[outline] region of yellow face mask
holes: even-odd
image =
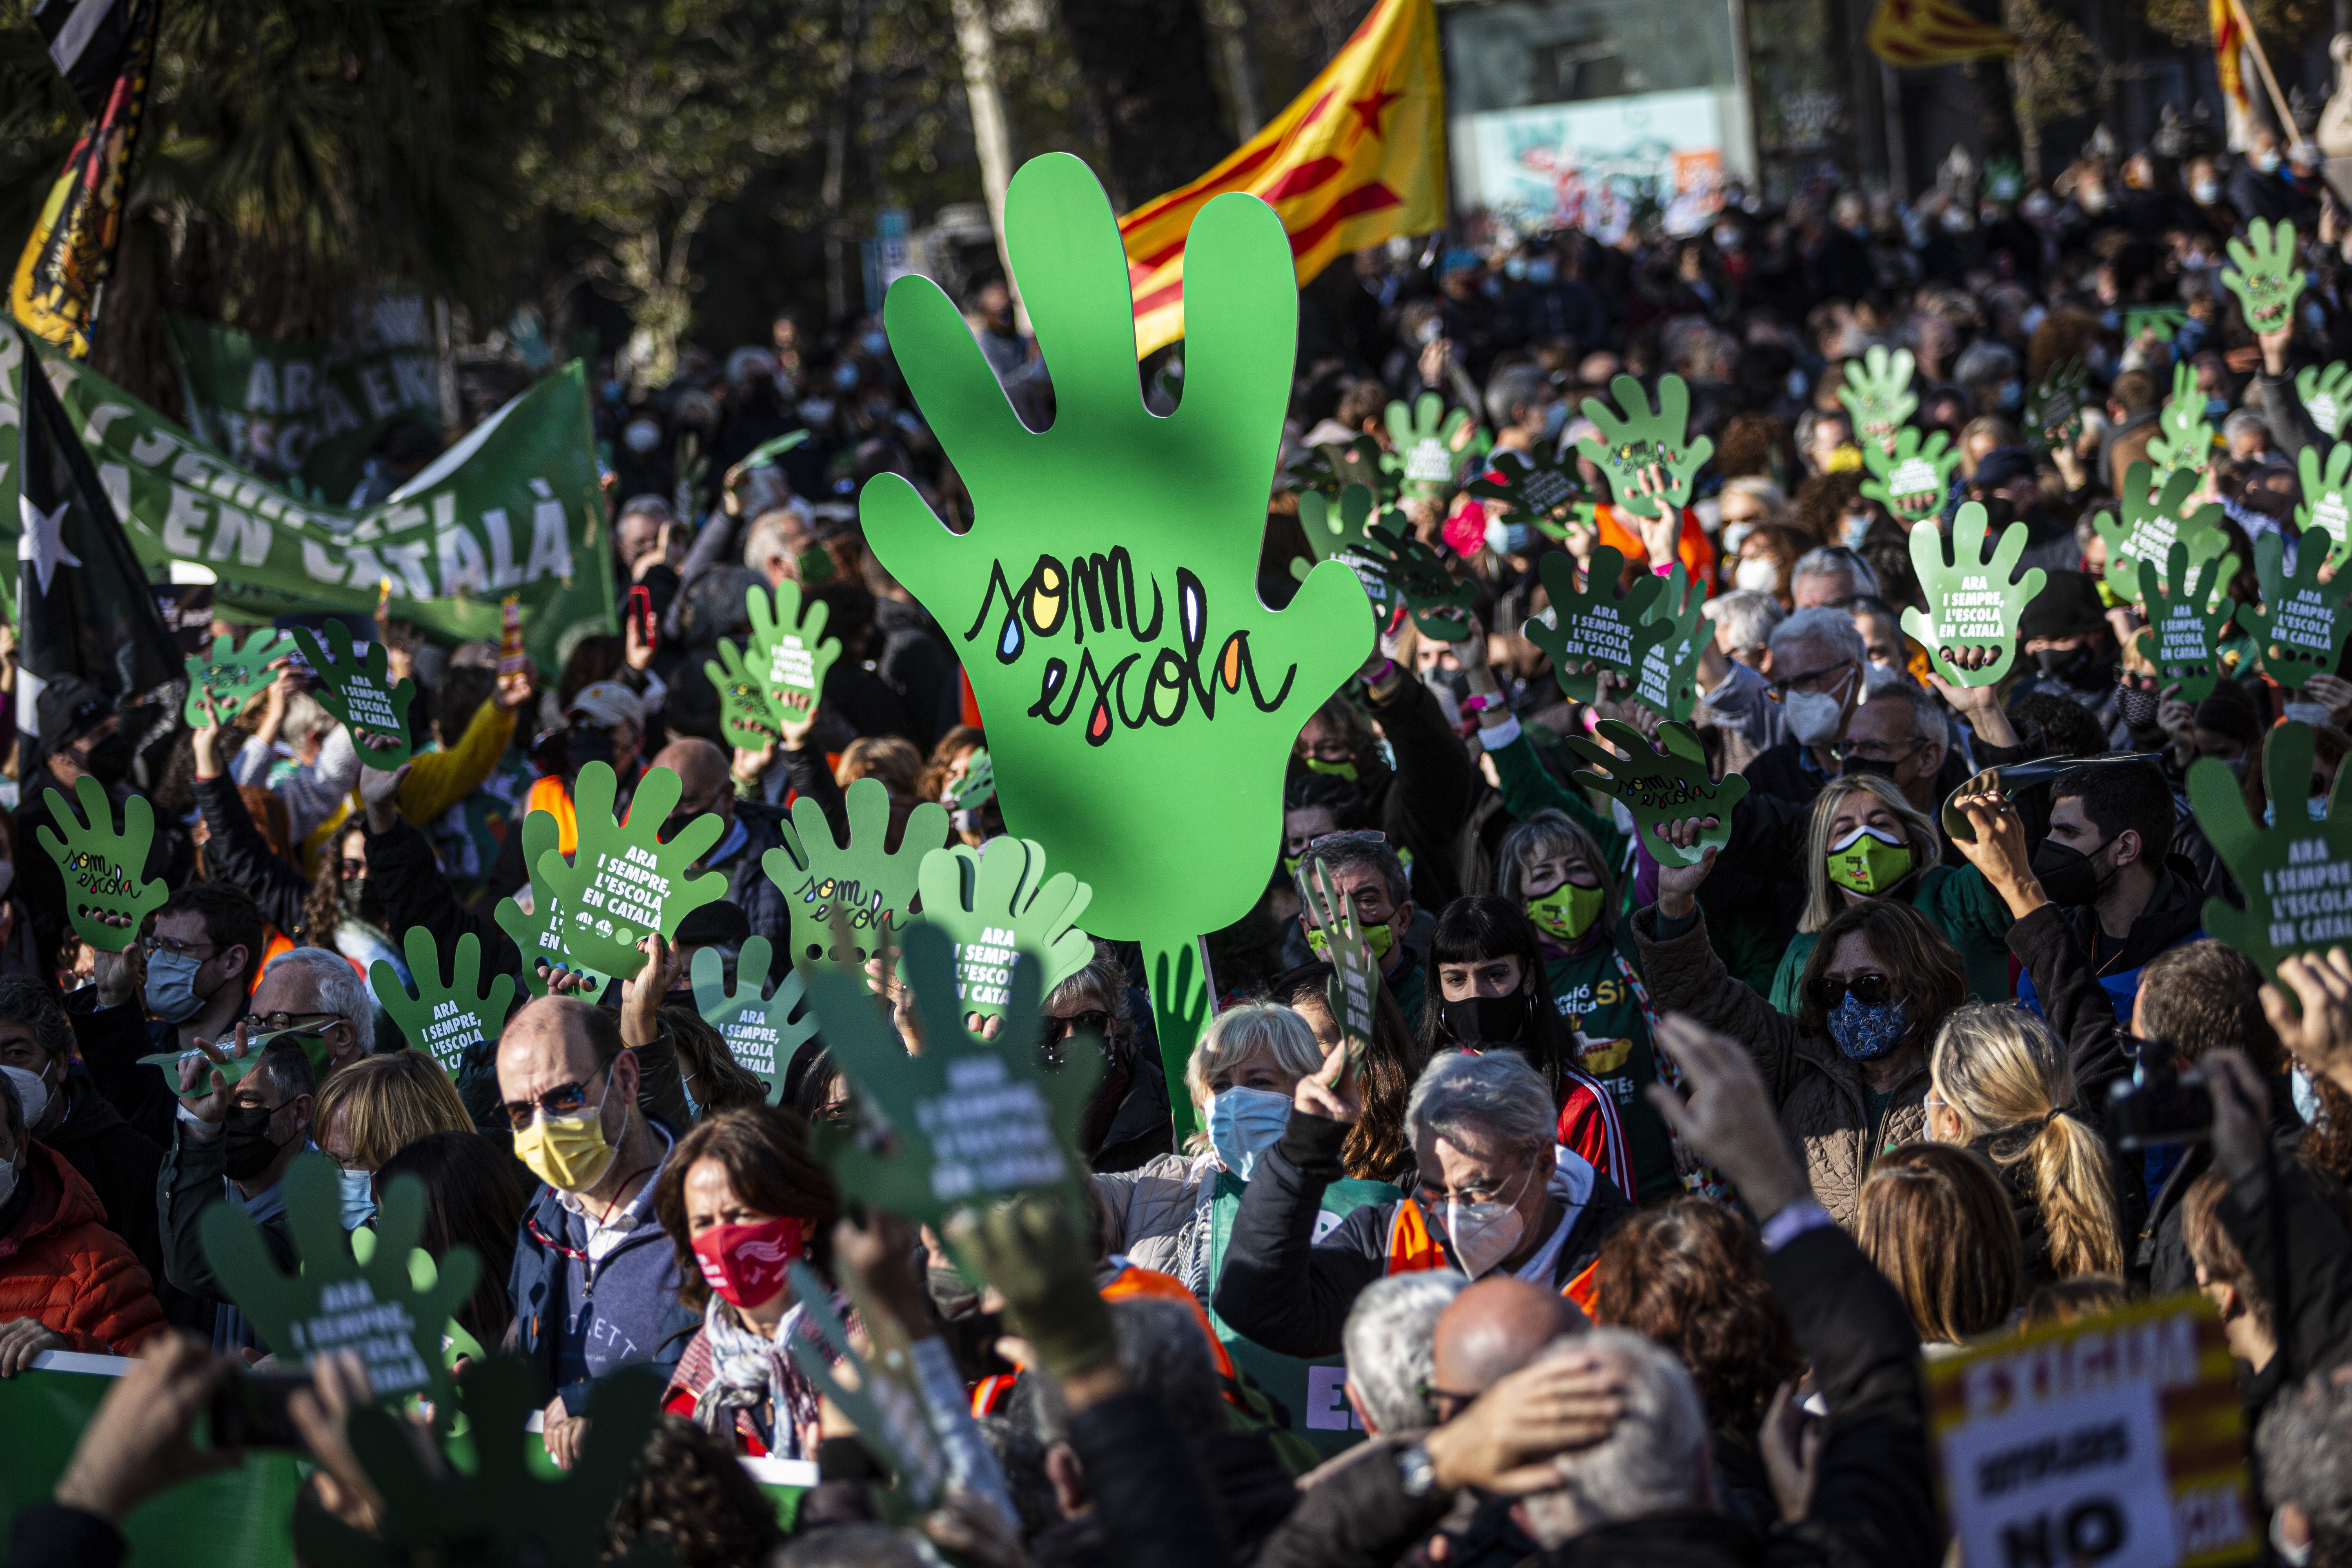
[[[1908,877],[1915,864],[1909,844],[1878,828],[1858,826],[1828,850],[1828,875],[1832,882],[1864,895],[1881,895]]]
[[[1575,941],[1592,929],[1602,906],[1602,890],[1598,887],[1583,887],[1571,883],[1565,883],[1542,897],[1527,900],[1526,907],[1528,916],[1541,932],[1557,940]]]
[[[531,1172],[558,1191],[578,1193],[593,1186],[610,1166],[618,1151],[606,1140],[601,1125],[601,1103],[596,1107],[568,1115],[554,1115],[541,1110],[529,1128],[512,1133],[514,1152]]]
[[[1388,923],[1364,927],[1366,943],[1375,959],[1384,960],[1392,949],[1394,939],[1392,929]],[[1311,949],[1318,959],[1328,959],[1328,940],[1319,928],[1310,928],[1307,932],[1307,939]]]

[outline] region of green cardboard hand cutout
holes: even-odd
[[[1610,487],[1613,504],[1620,510],[1643,518],[1658,518],[1661,506],[1678,511],[1688,501],[1693,479],[1714,451],[1710,437],[1687,438],[1688,388],[1681,377],[1669,374],[1659,380],[1657,411],[1652,412],[1648,395],[1633,376],[1620,374],[1611,384],[1612,395],[1625,412],[1622,416],[1594,397],[1584,399],[1581,412],[1600,428],[1603,440],[1580,439],[1576,450],[1597,466]]]
[[[278,679],[275,662],[290,655],[295,646],[291,637],[275,627],[257,627],[240,649],[233,635],[215,636],[208,654],[191,654],[184,663],[190,685],[183,715],[190,727],[201,727],[207,722],[202,705],[209,698],[216,721],[225,724],[236,719],[254,698],[267,691]]]
[[[1900,619],[1904,631],[1927,651],[1939,677],[1958,687],[1995,685],[2008,673],[2019,647],[2018,628],[2025,606],[2042,590],[2048,574],[2039,566],[2015,574],[2030,532],[2022,521],[2008,524],[1988,555],[1989,515],[1980,502],[1962,503],[1952,528],[1952,560],[1947,563],[1942,532],[1931,520],[1916,524],[1908,536],[1914,570],[1930,609],[1906,608]],[[1959,668],[1954,655],[1980,648],[1999,650],[1993,663],[1973,670]]]
[[[1422,636],[1442,642],[1456,642],[1469,633],[1471,606],[1476,602],[1476,584],[1453,576],[1439,554],[1407,527],[1401,513],[1391,513],[1370,528],[1368,553],[1376,561],[1393,595],[1402,599]]]
[[[382,641],[370,644],[363,658],[357,653],[349,628],[338,619],[327,621],[325,645],[307,627],[293,628],[294,642],[320,681],[314,694],[322,708],[349,726],[362,763],[383,771],[394,770],[412,755],[406,716],[416,689],[412,680],[391,681],[388,672],[388,650]]]
[[[1185,383],[1174,413],[1154,416],[1139,395],[1129,268],[1108,197],[1082,163],[1062,153],[1029,161],[1010,184],[1003,239],[1055,390],[1057,415],[1045,431],[1024,428],[952,302],[926,278],[900,278],[884,311],[895,356],[921,412],[973,497],[973,526],[953,535],[902,479],[882,474],[867,483],[859,501],[868,542],[882,564],[929,610],[958,649],[984,717],[1008,831],[1044,843],[1055,864],[1095,889],[1088,923],[1097,934],[1171,955],[1239,918],[1256,901],[1279,846],[1283,779],[1302,723],[1361,665],[1373,642],[1363,591],[1345,564],[1318,564],[1283,611],[1268,610],[1255,591],[1266,505],[1296,353],[1298,295],[1290,243],[1275,211],[1253,196],[1229,192],[1202,207],[1187,237]],[[1161,1051],[1180,1076],[1193,1040],[1161,1035]]]
[[[96,779],[85,773],[75,784],[77,808],[55,789],[45,789],[43,797],[52,820],[65,830],[62,840],[47,824],[36,827],[38,847],[56,863],[63,879],[68,921],[77,935],[95,950],[120,953],[136,941],[144,918],[166,900],[170,891],[162,880],[142,880],[153,838],[152,809],[144,795],[131,795],[123,802],[121,830],[115,829],[112,802]]]
[[[1590,703],[1598,700],[1596,664],[1617,672],[1622,685],[1633,685],[1640,627],[1666,590],[1667,580],[1644,573],[1621,597],[1616,591],[1624,559],[1615,548],[1604,545],[1593,551],[1584,589],[1576,586],[1574,558],[1557,552],[1543,555],[1538,571],[1550,603],[1551,624],[1537,616],[1524,623],[1521,633],[1550,657],[1560,689],[1573,700]]]
[[[1849,359],[1845,365],[1845,384],[1836,395],[1852,417],[1857,440],[1866,455],[1874,447],[1883,454],[1894,453],[1898,432],[1919,405],[1917,396],[1910,391],[1916,362],[1908,349],[1889,350],[1882,345],[1872,345],[1859,361]]]
[[[2231,237],[2225,247],[2234,268],[2223,271],[2222,281],[2239,297],[2247,328],[2257,334],[2277,331],[2291,324],[2294,302],[2304,286],[2305,275],[2296,257],[2296,229],[2292,221],[2281,221],[2275,227],[2260,216],[2250,222],[2246,238]]]
[[[449,979],[446,986],[440,980],[441,964],[435,932],[425,926],[413,926],[404,934],[404,948],[416,989],[413,994],[388,961],[377,960],[370,971],[370,984],[385,1012],[415,1048],[427,1052],[454,1080],[471,1049],[498,1038],[517,991],[513,975],[495,976],[485,993],[478,988],[481,954],[480,938],[471,931],[459,936],[452,956]]]
[[[1528,522],[1563,521],[1573,503],[1587,497],[1575,461],[1546,440],[1530,452],[1507,449],[1492,453],[1487,472],[1473,479],[1464,487],[1467,492],[1483,500],[1503,502]]]
[[[2325,552],[2330,564],[2340,566],[2352,552],[2352,445],[2338,444],[2329,451],[2324,468],[2316,447],[2305,447],[2298,456],[2302,499],[2295,517],[2304,541],[2315,545],[2325,539]]]
[[[776,718],[805,719],[813,714],[820,700],[826,673],[841,654],[840,639],[823,637],[830,608],[824,601],[811,602],[803,608],[800,584],[789,579],[769,589],[754,585],[745,591],[751,623],[749,672],[763,682],[768,710]]]
[[[896,851],[885,849],[890,814],[889,790],[877,778],[854,780],[845,793],[849,842],[839,844],[821,808],[806,795],[795,801],[790,820],[780,825],[783,843],[763,856],[763,871],[787,897],[791,919],[791,961],[798,968],[845,966],[857,972],[905,929],[919,889],[920,863],[927,849],[948,837],[947,808],[932,802],[916,806]],[[845,954],[836,949],[835,910],[851,950]]]
[[[1401,400],[1388,404],[1385,416],[1405,498],[1419,500],[1441,499],[1451,492],[1462,462],[1475,451],[1483,452],[1482,434],[1467,410],[1456,409],[1446,416],[1444,400],[1437,393],[1423,393],[1410,408]]]
[[[233,1033],[213,1043],[220,1052],[219,1060],[208,1060],[207,1067],[196,1076],[193,1089],[182,1089],[182,1063],[206,1058],[202,1047],[142,1055],[136,1059],[142,1065],[154,1066],[163,1073],[171,1092],[181,1100],[194,1100],[214,1091],[213,1079],[217,1076],[224,1085],[235,1085],[257,1064],[270,1045],[283,1040],[301,1046],[315,1072],[323,1077],[330,1055],[324,1037],[314,1028],[290,1028],[248,1035],[244,1051],[240,1054]]]
[[[2144,651],[2158,668],[2159,687],[2178,683],[2181,700],[2195,702],[2210,695],[2226,673],[2218,649],[2235,619],[2237,606],[2222,589],[2235,557],[2209,558],[2192,573],[2188,544],[2176,541],[2168,552],[2164,574],[2160,577],[2155,562],[2140,562],[2141,602],[2148,624],[2138,636]]]
[[[2352,418],[2352,368],[2339,361],[2324,367],[2307,367],[2298,373],[2294,385],[2300,401],[2315,425],[2332,439],[2339,437],[2347,420]]]
[[[1705,596],[1689,583],[1685,570],[1678,561],[1664,579],[1665,590],[1654,601],[1647,616],[1636,625],[1631,646],[1634,661],[1632,695],[1661,716],[1688,721],[1698,700],[1697,668],[1712,627],[1703,629]]]
[[[755,935],[745,940],[737,960],[735,989],[727,989],[723,955],[716,948],[701,947],[694,954],[689,975],[698,1014],[721,1036],[736,1063],[767,1082],[771,1102],[778,1101],[794,1052],[816,1033],[818,1025],[813,1010],[803,1006],[806,995],[804,980],[788,964],[782,969],[773,998],[762,994],[773,961],[772,945],[767,937]]]
[[[754,469],[774,466],[777,458],[803,445],[811,438],[811,433],[804,428],[789,432],[762,443],[747,455],[735,466],[738,470],[747,473]]]
[[[794,1262],[786,1276],[805,1323],[787,1340],[787,1350],[799,1370],[855,1426],[860,1444],[896,1478],[898,1489],[915,1509],[929,1510],[940,1499],[949,1470],[919,1394],[907,1381],[856,1351],[824,1280],[805,1263]],[[844,1365],[853,1373],[847,1380],[838,1374]],[[811,1332],[824,1343],[812,1342]]]
[[[426,1201],[424,1181],[411,1174],[397,1177],[385,1186],[374,1222],[376,1244],[367,1263],[357,1260],[341,1220],[337,1167],[325,1155],[309,1152],[295,1159],[285,1178],[286,1217],[300,1264],[296,1274],[280,1272],[254,1221],[242,1208],[222,1202],[205,1207],[198,1221],[205,1256],[224,1292],[245,1312],[264,1342],[287,1362],[306,1366],[320,1353],[353,1351],[366,1364],[373,1397],[382,1402],[422,1394],[440,1406],[447,1398],[451,1384],[441,1352],[444,1327],[472,1290],[480,1274],[480,1258],[470,1247],[452,1247],[420,1284],[411,1258],[424,1232]]]
[[[2192,368],[2186,364],[2176,366],[2172,394],[2163,405],[2158,422],[2160,433],[2148,443],[2147,454],[2163,474],[2201,469],[2210,458],[2214,442],[2214,430],[2204,418],[2205,401],[2198,387]]]
[[[1327,998],[1334,1017],[1344,1034],[1350,1055],[1359,1061],[1370,1044],[1376,1019],[1381,971],[1353,903],[1333,886],[1328,868],[1319,861],[1311,864],[1303,894],[1314,928],[1308,940],[1316,953],[1332,964],[1334,972],[1327,985]]]
[[[2175,307],[2131,307],[2124,311],[2124,335],[2127,343],[2146,333],[2152,334],[2158,342],[2170,342],[2178,331],[2189,319],[2185,309]]]
[[[561,897],[565,912],[562,934],[567,950],[593,971],[633,975],[646,962],[636,944],[656,931],[665,939],[674,938],[679,923],[691,910],[726,897],[725,875],[689,876],[689,870],[725,834],[725,824],[715,812],[695,817],[665,844],[656,837],[683,790],[677,773],[666,767],[648,769],[639,779],[624,824],[614,816],[618,780],[609,764],[593,761],[582,768],[573,785],[579,848],[569,865],[559,850],[545,851],[535,865],[535,874]]]
[[[2072,445],[2083,434],[2082,409],[2089,376],[2085,363],[2078,359],[2055,366],[2026,395],[2023,412],[2027,446],[2039,456],[2054,448]]]
[[[1337,559],[1353,571],[1370,603],[1376,628],[1387,625],[1397,602],[1396,591],[1371,543],[1370,530],[1381,515],[1376,508],[1372,489],[1353,482],[1339,492],[1337,506],[1319,492],[1309,490],[1299,495],[1299,521],[1317,563]],[[1290,563],[1292,578],[1303,583],[1314,567],[1294,557]]]
[[[2228,539],[2219,526],[2224,512],[2218,502],[2206,502],[2191,510],[2188,501],[2202,481],[2196,470],[2185,469],[2164,474],[2158,489],[2156,471],[2149,464],[2135,462],[2126,471],[2123,498],[2126,521],[2119,526],[2111,513],[2100,512],[2094,520],[2095,530],[2106,544],[2105,581],[2117,595],[2129,599],[2139,591],[2138,567],[2142,561],[2164,563],[2176,541],[2188,543],[2191,567],[2228,552]],[[2228,582],[2238,568],[2234,563],[2221,571],[2221,581]]]
[[[1344,443],[1329,443],[1307,449],[1283,475],[1294,489],[1315,490],[1328,497],[1337,497],[1349,485],[1362,485],[1384,504],[1397,500],[1401,486],[1398,473],[1391,470],[1393,460],[1370,433],[1363,433]]]
[[[993,764],[987,751],[983,748],[973,752],[967,759],[966,770],[961,781],[952,786],[947,805],[952,812],[975,811],[995,796]]]
[[[731,639],[721,639],[718,646],[718,660],[705,660],[705,672],[719,694],[722,729],[730,745],[756,752],[780,739],[780,726],[769,708],[764,679],[747,664],[743,655]]]
[[[1038,1061],[1040,970],[1035,957],[1023,952],[1014,962],[998,1038],[987,1041],[967,1032],[956,978],[952,940],[947,931],[919,921],[905,932],[905,965],[924,1042],[923,1054],[911,1056],[858,981],[836,972],[814,970],[805,977],[836,1063],[856,1091],[860,1122],[857,1132],[830,1131],[817,1145],[843,1191],[907,1218],[937,1226],[956,1208],[1030,1191],[1051,1190],[1081,1204],[1082,1171],[1074,1150],[1078,1121],[1105,1066],[1100,1052],[1073,1052],[1057,1070],[1047,1070]],[[878,1114],[895,1148],[878,1147],[873,1116]]]
[[[2242,780],[2217,759],[2200,758],[2188,770],[2187,787],[2197,822],[2246,899],[2242,911],[2217,897],[2204,905],[2204,932],[2248,955],[2275,983],[2280,961],[2292,954],[2352,944],[2352,796],[2347,794],[2352,770],[2339,770],[2324,819],[2314,821],[2306,812],[2313,775],[2314,738],[2309,726],[2290,721],[2273,731],[2262,752],[2265,781],[2276,820],[2273,826],[2256,823],[2245,805]]]
[[[546,1403],[539,1371],[522,1357],[499,1355],[470,1370],[461,1397],[475,1461],[470,1471],[421,1452],[413,1432],[386,1410],[362,1407],[351,1415],[347,1440],[362,1469],[384,1500],[379,1534],[358,1531],[319,1505],[307,1487],[300,1494],[292,1523],[297,1558],[322,1568],[408,1568],[416,1564],[533,1564],[537,1568],[666,1568],[671,1560],[656,1536],[643,1537],[626,1556],[607,1560],[603,1548],[614,1501],[632,1484],[658,1417],[663,1377],[646,1364],[631,1365],[597,1380],[590,1394],[586,1437],[571,1470],[554,1470],[532,1462],[544,1441],[525,1424]]]
[[[2236,614],[2240,626],[2255,638],[2263,672],[2286,689],[2300,689],[2312,674],[2336,670],[2347,638],[2352,637],[2352,612],[2347,609],[2347,592],[2352,582],[2321,583],[2320,574],[2326,563],[2324,550],[2301,548],[2293,575],[2284,570],[2284,539],[2277,533],[2265,533],[2254,542],[2255,566],[2262,597],[2260,606],[2241,606]]]
[[[545,855],[559,854],[561,826],[552,814],[542,810],[528,813],[521,826],[524,862],[530,875],[534,907],[527,914],[514,897],[503,898],[493,910],[493,919],[521,952],[523,983],[534,997],[549,994],[551,973],[542,973],[540,965],[579,972],[587,977],[588,988],[582,993],[592,1000],[603,994],[614,972],[595,969],[575,959],[567,943],[569,926],[561,894],[538,868]],[[638,958],[625,973],[635,973],[641,965],[641,954]]]
[[[923,922],[947,932],[954,942],[956,987],[964,1012],[1002,1017],[1010,1000],[1011,969],[1016,952],[1033,954],[1042,963],[1044,993],[1084,970],[1095,956],[1093,940],[1076,925],[1091,900],[1091,889],[1066,871],[1045,878],[1046,854],[1038,843],[1001,835],[978,848],[959,845],[931,850],[922,858],[919,875]]]
[[[1699,739],[1690,726],[1670,721],[1660,724],[1656,748],[1633,726],[1615,720],[1601,720],[1596,726],[1600,742],[1583,736],[1566,736],[1562,742],[1598,771],[1580,771],[1571,775],[1571,783],[1607,793],[1624,804],[1635,823],[1637,836],[1661,866],[1696,866],[1706,846],[1721,847],[1730,837],[1732,808],[1748,793],[1746,779],[1735,773],[1717,783],[1710,778]],[[1695,845],[1686,851],[1662,837],[1657,829],[1665,823],[1710,816],[1719,818],[1717,826],[1702,829]]]
[[[1906,426],[1896,434],[1892,452],[1885,451],[1874,442],[1863,446],[1864,463],[1871,475],[1860,482],[1859,493],[1882,503],[1906,526],[1938,515],[1948,494],[1950,475],[1959,460],[1960,451],[1949,446],[1949,437],[1942,430],[1927,434],[1923,444],[1922,432]]]

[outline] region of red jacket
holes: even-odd
[[[164,1321],[150,1278],[121,1237],[104,1226],[105,1211],[93,1188],[58,1152],[28,1139],[19,1160],[19,1182],[28,1189],[28,1202],[16,1225],[0,1240],[0,1321],[30,1315],[66,1339],[70,1351],[129,1355]]]

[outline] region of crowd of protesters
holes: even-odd
[[[467,1370],[503,1352],[532,1369],[546,1454],[572,1468],[598,1440],[597,1395],[650,1367],[663,1415],[606,1527],[610,1553],[657,1541],[678,1563],[1144,1565],[1933,1562],[1945,1555],[1921,1360],[2148,1296],[2201,1291],[2238,1361],[2254,1494],[2282,1560],[2352,1563],[2352,958],[2289,958],[2276,974],[2204,932],[2206,900],[2244,899],[2187,804],[2187,770],[2213,758],[2259,819],[2325,806],[2352,738],[2352,681],[2341,669],[2283,689],[2241,638],[2215,690],[2192,704],[2158,680],[2093,521],[2134,483],[2179,370],[2216,437],[2200,474],[2255,603],[2254,540],[2303,541],[2301,454],[2331,450],[2340,418],[2307,405],[2296,373],[2352,355],[2352,225],[2267,129],[2231,154],[2179,129],[2128,159],[2091,150],[2045,187],[1990,189],[1960,171],[1914,201],[1820,189],[1772,207],[1734,197],[1691,234],[1638,223],[1620,237],[1482,223],[1433,248],[1366,251],[1309,287],[1259,591],[1277,609],[1296,589],[1300,476],[1426,393],[1474,415],[1500,452],[1571,452],[1613,377],[1681,376],[1713,453],[1686,510],[1645,521],[1606,503],[1542,521],[1458,489],[1402,506],[1476,601],[1470,636],[1440,642],[1397,620],[1298,733],[1285,788],[1282,848],[1253,911],[1208,941],[1218,1005],[1186,1061],[1164,1064],[1139,952],[1112,942],[1044,999],[1043,1065],[1098,1047],[1107,1068],[1078,1121],[1087,1208],[1026,1201],[925,1231],[837,1189],[811,1129],[858,1127],[857,1089],[815,1037],[772,1100],[694,1005],[688,960],[789,935],[783,895],[760,867],[799,798],[846,831],[845,786],[880,780],[897,841],[920,803],[950,800],[986,739],[966,718],[958,641],[866,549],[855,497],[875,474],[899,473],[958,528],[971,505],[902,383],[878,316],[823,331],[797,315],[722,358],[689,350],[669,384],[601,389],[615,573],[646,611],[578,642],[553,678],[499,672],[499,651],[363,624],[416,687],[414,763],[380,773],[292,673],[232,722],[191,726],[54,679],[20,729],[0,937],[0,1377],[54,1350],[135,1354],[47,1502],[16,1517],[14,1563],[119,1562],[123,1515],[155,1490],[236,1459],[190,1436],[223,1381],[273,1352],[212,1273],[200,1217],[233,1205],[290,1268],[287,1173],[311,1149],[336,1163],[345,1226],[365,1227],[395,1176],[424,1184],[426,1251],[483,1258],[451,1332]],[[1575,702],[1523,626],[1550,612],[1541,563],[1612,547],[1633,575],[1681,567],[1708,597],[1696,724],[1712,772],[1748,780],[1719,848],[1662,866],[1561,742],[1603,718],[1659,721],[1621,687]],[[489,910],[529,887],[520,825],[535,809],[572,828],[572,787],[586,763],[678,773],[677,826],[715,811],[726,892],[610,985],[520,951]],[[1920,596],[1906,526],[1871,498],[1844,373],[1873,347],[1909,352],[1917,425],[1960,452],[1941,517],[1978,501],[2045,573],[2007,679],[1965,688],[1901,628]],[[898,1345],[939,1441],[948,1500],[917,1525],[876,1502],[888,1463],[784,1348],[815,1330],[776,1259],[814,1266],[867,1345]],[[166,900],[121,955],[81,947],[31,827],[81,778],[154,803]],[[705,662],[749,629],[745,591],[794,582],[844,645],[814,710],[751,749],[729,742]],[[467,934],[528,999],[451,1074],[402,1037],[362,978],[422,927],[446,966]],[[331,1361],[292,1409],[320,1473],[304,1503],[381,1530],[385,1504],[342,1435],[355,1374]],[[2257,335],[2221,280],[2225,242],[2253,218],[2294,220],[2308,281],[2288,327]],[[1345,1050],[1307,879],[1351,904],[1382,972],[1370,1041]],[[964,301],[982,353],[1033,428],[1054,417],[1054,378],[1001,282]],[[2116,1105],[2177,1072],[2208,1087],[2201,1122],[2143,1139]],[[737,1460],[814,1461],[789,1528]],[[2308,784],[2264,769],[2288,721],[2315,736]],[[2033,389],[2078,364],[2087,387],[2048,425]],[[1146,362],[1144,396],[1181,397],[1181,353]],[[1005,831],[992,800],[956,812],[952,842]],[[1301,1395],[1335,1367],[1345,1406]]]

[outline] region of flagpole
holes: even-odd
[[[2300,147],[2305,141],[2275,78],[2252,19],[2242,0],[2227,0],[2243,35],[2245,43],[2252,51],[2273,109],[2293,147]]]

